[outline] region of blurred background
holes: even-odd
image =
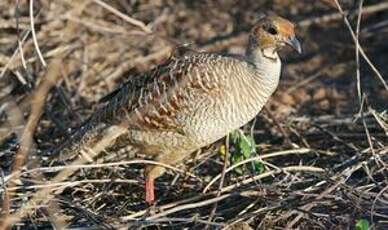
[[[41,189],[46,189],[55,195],[51,202],[43,202],[18,221],[20,229],[63,227],[74,228],[125,228],[212,229],[350,229],[388,229],[388,146],[388,77],[388,1],[374,0],[365,1],[335,0],[308,1],[304,0],[242,0],[205,1],[69,0],[57,1],[41,0],[29,1],[1,0],[0,5],[0,156],[2,214],[18,213],[23,205]],[[282,52],[283,70],[279,88],[256,119],[232,135],[228,143],[224,140],[200,151],[178,167],[196,176],[192,177],[172,171],[157,180],[158,206],[151,210],[143,203],[143,177],[141,164],[123,164],[81,169],[64,179],[64,183],[48,185],[55,173],[46,173],[43,178],[27,170],[48,165],[47,150],[59,144],[93,112],[103,104],[99,100],[133,76],[143,73],[168,59],[181,46],[204,52],[244,54],[249,29],[262,15],[276,13],[295,23],[298,38],[302,41],[303,54],[299,55],[289,50]],[[18,166],[15,156],[23,151],[22,136],[31,140],[24,152],[27,172],[11,184],[10,175],[25,163]],[[210,183],[222,170],[225,161],[228,166],[262,155],[263,159],[251,161],[225,174],[221,192],[217,192],[220,181]],[[115,162],[134,159],[123,151],[101,156],[99,163]],[[39,87],[47,84],[46,94],[42,94],[43,104],[37,118],[32,117]],[[357,53],[357,38],[360,46]]]

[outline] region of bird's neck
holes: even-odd
[[[258,67],[271,65],[275,64],[280,61],[279,55],[275,49],[276,48],[262,48],[250,42],[247,49],[246,50],[246,57],[250,62],[254,64]]]
[[[229,87],[227,87],[227,94],[228,96],[227,105],[231,107],[228,111],[238,111],[235,113],[225,113],[225,119],[232,129],[237,128],[246,123],[257,115],[268,100],[269,98],[276,89],[278,84],[280,73],[280,60],[276,53],[275,59],[268,58],[260,49],[253,49],[251,50],[247,50],[247,54],[248,62],[254,64],[254,65],[249,64],[240,70],[231,81],[229,81]]]
[[[255,65],[256,74],[259,77],[255,80],[259,81],[259,84],[268,84],[276,87],[278,83],[280,75],[281,67],[281,62],[279,56],[277,52],[274,48],[262,48],[256,45],[257,43],[250,42],[246,51],[246,57],[248,61]]]
[[[243,82],[251,95],[249,98],[252,100],[248,103],[251,110],[256,110],[261,108],[276,89],[278,85],[281,71],[281,62],[279,56],[275,50],[270,48],[264,49],[250,45],[246,52],[246,57],[250,63],[254,64],[253,70],[254,72],[250,78]]]

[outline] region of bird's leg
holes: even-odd
[[[154,201],[155,201],[154,188],[154,180],[153,178],[149,178],[147,177],[145,181],[145,194],[146,192],[145,200],[148,205],[153,205]]]
[[[152,205],[153,205],[155,201],[154,184],[155,179],[162,175],[166,170],[165,168],[157,165],[148,165],[145,169],[145,200],[147,204]],[[187,154],[183,153],[185,152],[181,152],[173,151],[175,152],[171,152],[158,155],[155,160],[161,163],[172,165],[177,163],[183,160]]]
[[[146,166],[145,173],[145,178],[146,176],[145,183],[145,200],[148,205],[153,205],[155,200],[154,183],[155,179],[160,176],[165,172],[165,169],[162,167],[151,165],[150,166]]]

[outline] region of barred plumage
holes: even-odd
[[[278,85],[281,65],[277,52],[278,48],[286,44],[291,44],[299,50],[300,47],[295,38],[293,25],[285,19],[273,16],[264,18],[253,27],[247,49],[246,56],[242,58],[205,53],[193,53],[179,57],[172,57],[165,63],[145,74],[131,79],[124,85],[109,96],[107,104],[92,116],[71,139],[76,140],[73,144],[67,144],[59,151],[64,152],[79,150],[89,143],[95,143],[100,139],[105,138],[103,130],[113,126],[125,127],[126,131],[119,135],[119,139],[162,162],[169,164],[177,163],[190,153],[221,138],[231,131],[247,123],[259,112]],[[146,174],[149,181],[163,174],[164,169],[157,166],[147,167]],[[153,196],[148,186],[147,195],[147,201],[153,201]]]

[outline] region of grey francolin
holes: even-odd
[[[113,147],[118,140],[125,140],[126,144],[151,157],[156,161],[167,164],[175,164],[181,161],[191,153],[220,139],[230,132],[246,124],[258,114],[278,85],[281,69],[281,62],[277,52],[282,46],[289,45],[301,53],[301,46],[295,36],[294,25],[286,19],[276,16],[269,16],[261,19],[251,30],[245,57],[239,58],[207,53],[193,53],[179,57],[173,57],[165,63],[143,75],[132,78],[123,86],[113,93],[106,106],[95,113],[64,143],[55,151],[64,154],[70,152],[78,152],[86,148],[92,149],[98,153],[108,147]],[[154,180],[165,172],[165,168],[155,165],[150,165],[145,168],[146,184],[146,200],[149,204],[154,202]]]

